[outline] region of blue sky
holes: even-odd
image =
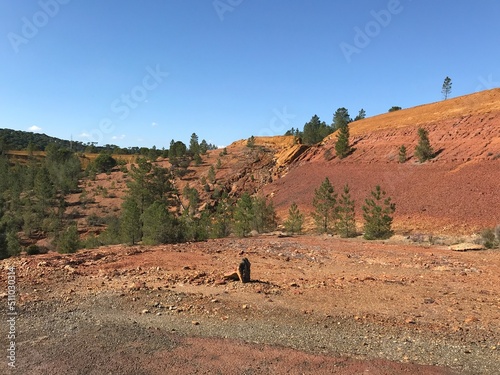
[[[301,127],[315,114],[330,124],[336,108],[346,107],[353,118],[362,107],[371,116],[386,112],[392,106],[410,107],[441,100],[441,86],[445,77],[451,76],[453,84],[452,97],[500,86],[500,1],[367,0],[351,1],[317,0],[151,0],[144,1],[119,0],[0,0],[0,128],[37,131],[61,138],[129,146],[168,147],[171,139],[188,142],[192,133],[219,146],[255,135],[282,134],[291,127]]]

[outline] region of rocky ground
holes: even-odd
[[[447,247],[412,244],[403,241],[371,242],[312,236],[286,237],[262,236],[257,238],[212,240],[207,242],[153,247],[133,247],[115,246],[64,255],[52,253],[1,261],[1,282],[6,286],[8,266],[16,268],[17,303],[16,348],[16,369],[9,373],[30,374],[301,374],[495,374],[500,362],[500,251],[454,252]],[[243,256],[252,263],[252,282],[247,284],[223,279],[225,274],[234,270]],[[6,322],[7,298],[4,294],[1,321]],[[8,373],[6,359],[1,363],[2,373]],[[8,327],[3,323],[3,338]]]

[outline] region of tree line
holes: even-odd
[[[312,215],[318,233],[327,234],[337,234],[344,238],[354,237],[358,235],[355,216],[355,202],[352,198],[350,192],[350,188],[348,184],[343,187],[340,197],[327,177],[325,179],[315,191],[312,204],[314,208]],[[396,206],[381,188],[378,184],[366,199],[362,207],[364,223],[363,231],[365,239],[371,240],[378,239],[385,239],[391,237],[393,233],[392,228],[393,216]],[[285,229],[291,233],[301,233],[304,222],[304,216],[299,210],[296,203],[292,203],[289,212],[288,217],[284,223]]]
[[[333,116],[332,122],[329,126],[326,122],[320,120],[320,119],[317,115],[313,115],[310,121],[304,125],[303,130],[292,128],[285,133],[285,135],[292,135],[301,139],[303,144],[310,145],[321,142],[323,139],[337,130],[347,127],[351,122],[360,120],[366,118],[366,113],[364,109],[361,109],[358,114],[354,119],[351,118],[347,109],[343,107],[337,109]]]
[[[81,175],[81,167],[79,159],[76,155],[68,150],[60,148],[55,143],[46,147],[46,158],[42,161],[30,156],[26,164],[11,163],[5,155],[0,155],[0,235],[5,239],[0,246],[0,258],[18,254],[21,250],[21,242],[18,233],[23,232],[27,238],[37,238],[43,233],[52,237],[55,243],[59,243],[67,218],[65,214],[66,206],[65,197],[70,193],[78,191],[78,182]]]
[[[167,158],[169,150],[164,148],[158,149],[155,145],[150,148],[146,147],[132,147],[124,148],[111,144],[107,144],[100,146],[95,142],[83,142],[79,141],[65,140],[43,134],[9,129],[0,129],[0,155],[9,151],[26,151],[30,152],[41,151],[45,151],[48,146],[52,145],[78,153],[100,153],[104,152],[119,155],[138,155],[157,158],[161,156]],[[216,145],[208,143],[206,140],[202,140],[199,144],[200,151],[217,149]],[[174,143],[176,147],[182,147],[181,144],[188,150],[185,144],[179,141],[172,140],[170,145],[171,150]],[[191,138],[198,137],[194,132]]]

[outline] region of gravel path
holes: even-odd
[[[237,313],[225,319],[225,311],[221,311],[223,318],[191,312],[179,312],[160,306],[145,313],[132,310],[124,297],[116,293],[103,293],[79,301],[78,305],[53,302],[40,302],[27,304],[22,314],[20,330],[18,373],[43,374],[141,374],[158,373],[152,368],[148,369],[150,359],[155,358],[159,365],[169,353],[180,347],[187,347],[194,351],[193,344],[188,344],[186,338],[190,337],[223,339],[230,342],[223,345],[231,347],[248,343],[252,345],[242,352],[261,351],[268,347],[289,348],[299,351],[305,356],[312,354],[329,357],[331,362],[336,358],[339,373],[349,373],[345,362],[360,360],[375,361],[381,359],[404,363],[431,365],[435,367],[414,367],[412,373],[433,374],[496,374],[500,358],[498,351],[486,350],[477,344],[454,342],[440,336],[410,330],[392,329],[374,324],[361,323],[346,317],[318,317],[313,314],[305,316],[278,308],[263,310],[244,315]],[[160,300],[189,303],[221,303],[195,295],[166,291],[161,294]],[[168,366],[178,366],[179,370],[185,368],[185,362],[175,361]],[[332,370],[327,368],[315,368],[301,373],[309,373]],[[243,359],[248,369],[258,370]],[[241,311],[253,309],[242,304]],[[402,368],[393,373],[407,373]],[[286,359],[281,358],[282,366],[287,364]],[[228,306],[228,313],[235,308]],[[216,339],[212,344],[221,345]],[[385,368],[379,364],[376,368]]]

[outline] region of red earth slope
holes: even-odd
[[[337,158],[327,160],[328,151],[335,156],[335,134],[326,138],[322,144],[311,147],[289,166],[288,173],[264,188],[265,194],[272,197],[281,217],[285,217],[290,204],[295,201],[304,212],[311,212],[314,190],[327,176],[339,192],[347,182],[355,199],[358,219],[361,223],[361,204],[373,187],[380,184],[398,205],[394,225],[397,230],[449,234],[468,234],[486,227],[500,224],[500,198],[498,193],[500,186],[500,88],[466,96],[377,116],[352,123],[350,129],[354,152],[342,161]],[[417,132],[419,127],[427,128],[431,144],[438,155],[433,160],[420,164],[412,154],[418,141]],[[407,147],[409,160],[403,164],[398,163],[398,151],[401,144]]]

